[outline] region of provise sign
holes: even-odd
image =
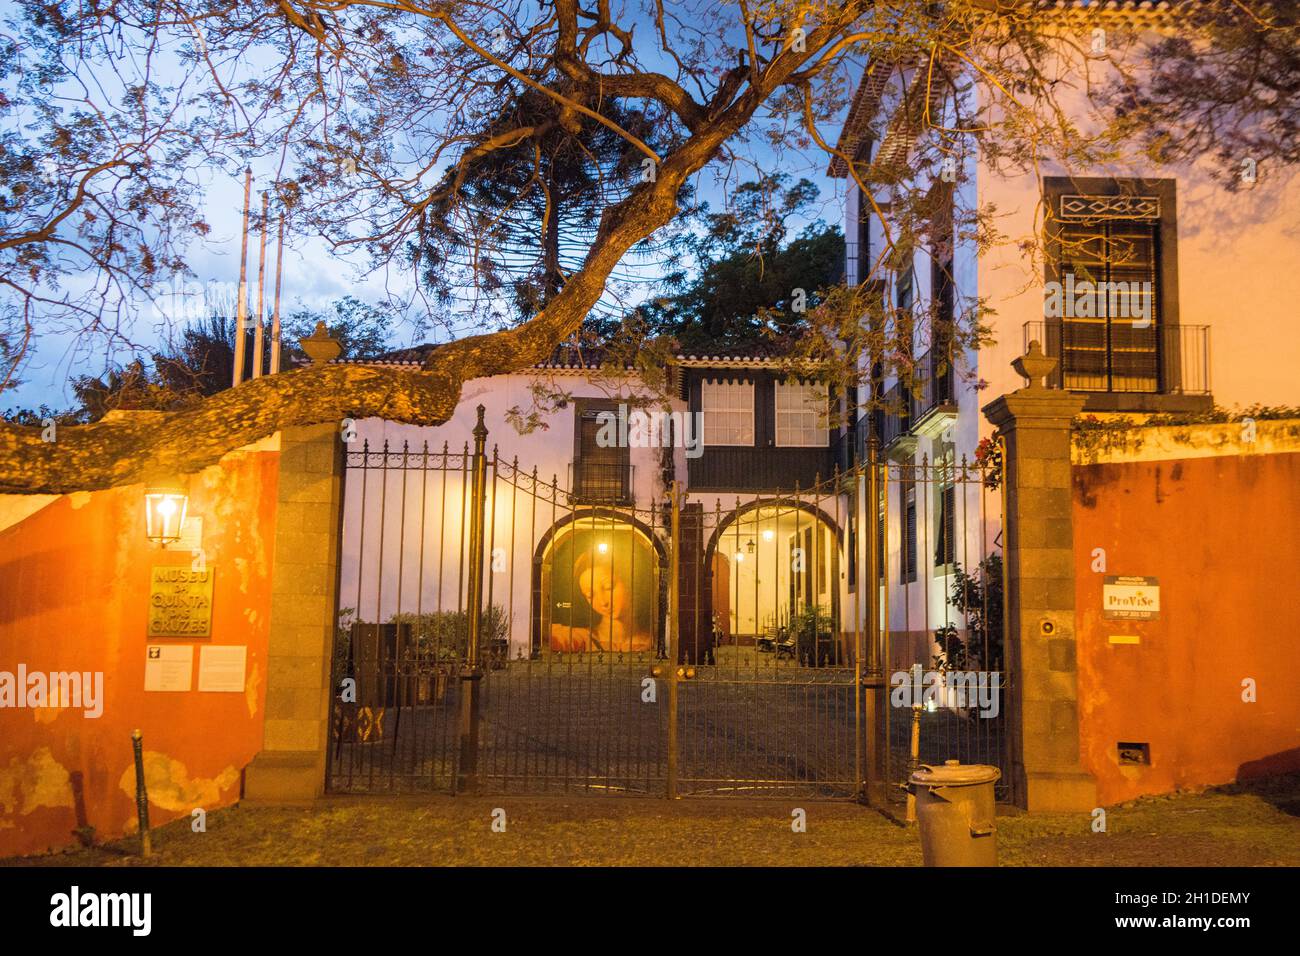
[[[1113,620],[1155,620],[1160,616],[1160,588],[1156,578],[1140,576],[1106,576],[1103,583],[1103,618]]]
[[[198,571],[184,566],[154,566],[152,570],[147,637],[211,637],[214,568],[210,567]]]

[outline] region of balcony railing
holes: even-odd
[[[1031,321],[1024,324],[1024,348],[1037,339],[1046,355],[1062,360],[1047,380],[1050,386],[1072,391],[1191,395],[1210,395],[1209,326],[1155,326],[1136,329],[1131,323],[1081,319],[1057,321]]]
[[[915,397],[912,415],[913,423],[917,423],[935,410],[954,408],[956,402],[955,379],[951,362],[947,362],[945,367],[941,372],[936,368],[937,362],[929,351],[921,357],[918,367],[925,370],[924,378],[918,383],[917,390],[920,394]]]
[[[901,437],[910,433],[915,403],[911,392],[901,382],[897,382],[886,390],[882,398],[882,407],[877,410],[878,432],[882,447],[887,447]]]
[[[883,407],[876,411],[876,427],[883,446],[888,446],[901,437],[912,433],[914,428],[937,411],[956,411],[955,379],[951,365],[938,374],[934,374],[929,351],[921,356],[916,365],[922,376],[911,389],[901,382],[897,382],[886,391],[883,397]]]
[[[570,463],[570,497],[572,501],[590,504],[618,504],[630,501],[634,468],[629,464],[592,461],[580,458]]]

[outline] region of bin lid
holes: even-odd
[[[996,782],[1002,776],[998,767],[974,764],[962,765],[958,760],[946,760],[943,765],[922,765],[910,775],[910,783],[934,787],[951,786],[964,786]]]

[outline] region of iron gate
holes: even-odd
[[[891,580],[859,531],[869,495],[889,486],[888,467],[863,464],[804,489],[725,502],[684,494],[673,483],[663,500],[635,501],[636,481],[576,475],[567,487],[488,450],[481,418],[475,448],[369,446],[346,451],[339,621],[335,649],[328,787],[333,792],[444,791],[834,797],[859,797],[870,777],[897,784],[911,758],[895,746],[901,722],[869,704],[885,681],[883,666],[903,663],[894,641],[877,636],[872,659],[871,606],[884,616]],[[984,471],[973,469],[962,480],[984,481]]]

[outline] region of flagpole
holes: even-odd
[[[269,225],[268,198],[266,191],[262,191],[262,214],[260,226],[260,244],[257,301],[252,375],[254,379],[262,376],[264,351],[264,297],[267,233]]]
[[[282,213],[279,217],[278,229],[276,273],[272,325],[271,362],[270,373],[275,374],[280,371],[280,340],[281,336],[280,315],[280,302],[283,256],[284,217]]]
[[[237,309],[237,320],[234,350],[234,366],[231,386],[238,386],[242,380],[246,345],[245,340],[247,325],[247,255],[252,176],[251,167],[247,167],[246,172],[244,193],[243,226]]]

